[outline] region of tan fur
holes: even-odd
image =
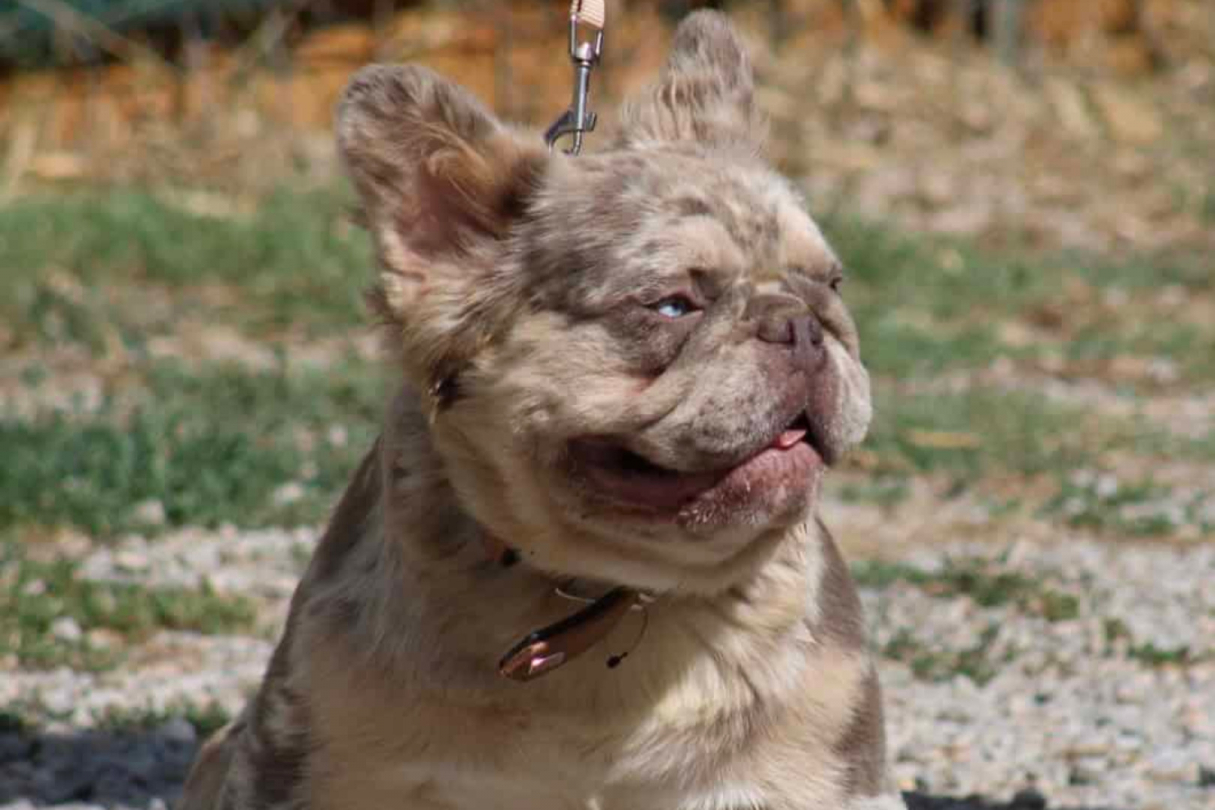
[[[791,188],[758,159],[761,139],[746,56],[724,17],[702,12],[684,22],[664,77],[629,106],[614,149],[573,159],[544,152],[538,136],[509,130],[465,92],[424,69],[372,67],[355,76],[338,112],[339,145],[361,195],[382,268],[372,299],[401,363],[405,382],[388,408],[381,437],[351,482],[294,598],[288,625],[260,690],[241,719],[203,749],[180,806],[192,810],[419,808],[521,810],[885,810],[902,804],[887,782],[879,686],[865,644],[859,601],[839,551],[814,515],[820,471],[759,467],[683,501],[669,514],[629,502],[629,478],[604,488],[593,478],[628,453],[668,472],[643,480],[665,481],[747,469],[795,417],[806,418],[818,452],[831,461],[863,438],[870,415],[868,383],[852,321],[834,288],[840,265]],[[630,613],[596,648],[544,677],[522,685],[499,677],[496,659],[524,633],[561,619],[577,608],[553,587],[569,577],[591,592],[622,585],[654,592],[643,637],[640,613]],[[484,552],[486,532],[518,551],[523,563],[504,569]],[[608,654],[633,648],[622,667],[606,667]],[[695,309],[663,315],[673,294]],[[594,454],[600,437],[611,437],[607,461]]]
[[[201,747],[183,789],[183,797],[177,806],[177,810],[206,810],[215,806],[229,770],[235,753],[235,741],[239,739],[245,728],[245,712],[210,737]]]

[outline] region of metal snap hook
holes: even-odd
[[[572,136],[572,145],[563,151],[574,156],[580,153],[585,133],[594,131],[597,121],[597,114],[589,109],[589,89],[591,72],[601,58],[604,40],[605,12],[604,0],[572,0],[569,27],[569,54],[574,66],[575,80],[571,106],[546,130],[543,138],[551,151],[563,137]],[[583,36],[583,28],[590,29],[593,33],[588,39]]]

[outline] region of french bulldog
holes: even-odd
[[[888,776],[880,689],[850,571],[816,513],[821,479],[866,434],[872,407],[856,329],[840,292],[844,270],[793,187],[761,159],[764,130],[745,47],[725,16],[704,10],[682,22],[661,76],[621,108],[617,133],[597,152],[574,156],[548,150],[539,134],[504,124],[466,90],[420,66],[370,66],[355,74],[338,105],[337,140],[377,249],[380,272],[370,297],[401,379],[377,440],[352,478],[294,596],[286,627],[260,688],[242,714],[202,748],[179,806],[185,810],[474,810],[885,810],[904,807]]]

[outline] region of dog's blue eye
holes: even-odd
[[[671,296],[656,303],[653,308],[656,312],[665,317],[675,319],[688,315],[696,309],[694,305],[686,298],[682,296]]]

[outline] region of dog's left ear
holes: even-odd
[[[537,188],[550,156],[540,139],[521,136],[499,122],[485,106],[464,89],[423,67],[375,65],[360,70],[347,86],[338,105],[336,127],[339,150],[361,198],[366,222],[373,236],[381,266],[380,278],[368,298],[380,317],[400,330],[403,353],[417,384],[431,388],[442,384],[473,356],[504,316],[495,306],[509,299],[505,289],[518,281],[503,277],[500,259],[504,242]]]
[[[618,144],[625,148],[666,143],[685,143],[704,147],[737,148],[750,152],[761,151],[767,128],[755,104],[753,70],[743,42],[729,19],[718,11],[702,10],[689,15],[676,29],[670,55],[659,81],[628,101],[622,109]]]

